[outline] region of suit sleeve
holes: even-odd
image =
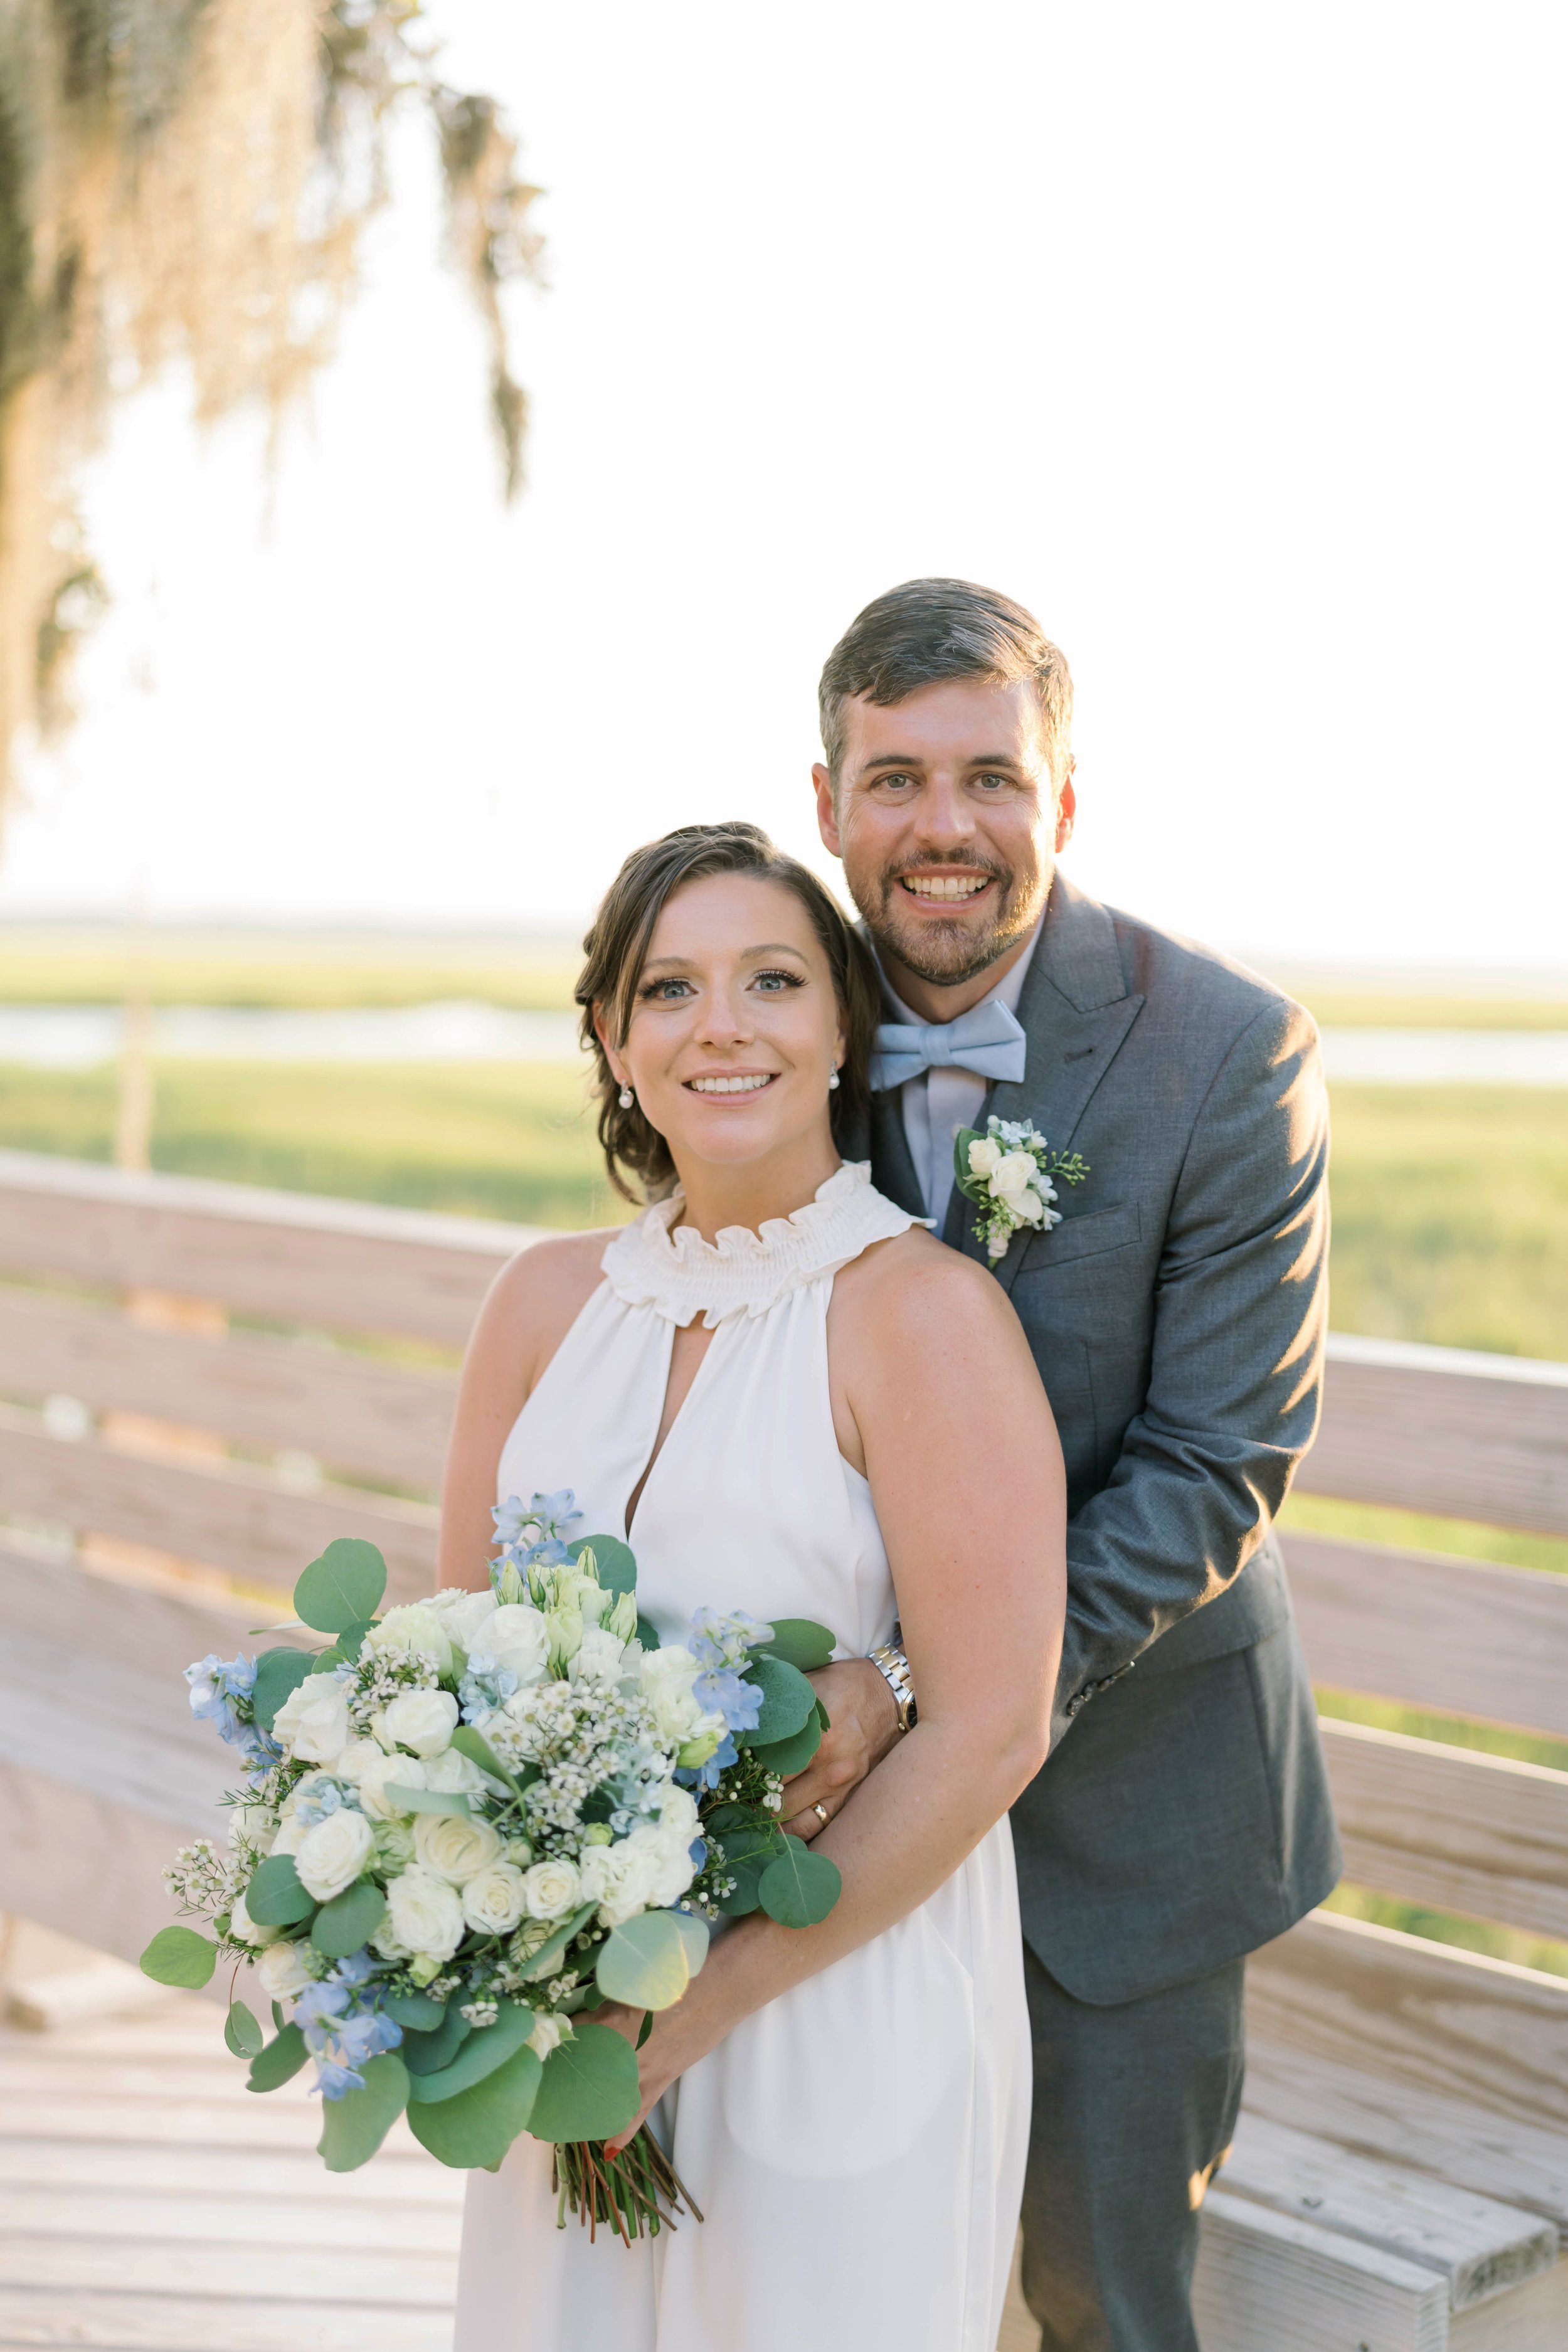
[[[1228,1589],[1265,1537],[1317,1425],[1327,1313],[1328,1117],[1315,1026],[1300,1006],[1276,1000],[1261,1010],[1231,1045],[1195,1119],[1170,1211],[1156,1286],[1151,1370],[1143,1409],[1128,1426],[1113,1475],[1068,1527],[1069,1602],[1053,1730],[1058,1738],[1094,1691],[1120,1677],[1163,1633]]]

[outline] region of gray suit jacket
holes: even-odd
[[[1272,1521],[1317,1423],[1326,1315],[1328,1119],[1314,1025],[1304,1010],[1247,971],[1089,899],[1058,872],[1018,1011],[1028,1042],[1025,1078],[992,1087],[982,1114],[1031,1119],[1053,1147],[1081,1151],[1091,1173],[1079,1189],[1060,1188],[1063,1222],[1047,1234],[1017,1235],[996,1269],[1027,1334],[1060,1430],[1068,1482],[1068,1609],[1051,1758],[1013,1811],[1025,1933],[1042,1962],[1072,1995],[1097,2004],[1126,2000],[1216,1968],[1279,1935],[1332,1888],[1341,1862],[1311,1701]],[[896,1092],[873,1097],[869,1141],[875,1182],[906,1208],[921,1209]],[[954,1192],[942,1238],[984,1264],[972,1205]]]

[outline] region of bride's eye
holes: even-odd
[[[679,1002],[681,996],[691,993],[690,983],[678,976],[656,979],[644,984],[638,991],[638,1001],[652,1003]]]
[[[753,984],[766,992],[782,993],[804,984],[801,975],[784,970],[768,970],[755,974]]]

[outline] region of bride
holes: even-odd
[[[638,1607],[670,1639],[699,1606],[813,1618],[836,1631],[839,1656],[866,1654],[902,1628],[919,1718],[844,1803],[807,1817],[843,1874],[842,1898],[820,1926],[791,1931],[759,1912],[728,1925],[681,2001],[658,2014],[638,2053],[643,2109],[705,2217],[631,2244],[557,2223],[548,2147],[523,2137],[496,2174],[470,2174],[459,2278],[457,2352],[992,2352],[1020,2201],[1031,2091],[1029,2047],[1008,1807],[1042,1764],[1064,1621],[1066,1488],[1053,1421],[1025,1339],[999,1284],[877,1192],[835,1145],[837,1117],[864,1106],[877,991],[868,955],[818,881],[748,824],[685,827],[628,857],[596,917],[577,994],[599,1072],[600,1134],[615,1181],[638,1181],[652,1203],[629,1228],[541,1241],[501,1272],[480,1314],[464,1372],[444,1506],[442,1582],[484,1585],[494,1500],[574,1486],[587,1528],[630,1537],[638,1560]],[[637,2043],[643,2014],[610,2005],[597,2015]]]

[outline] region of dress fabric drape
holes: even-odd
[[[653,2123],[705,2217],[632,2246],[557,2221],[548,2148],[524,2137],[497,2174],[468,2178],[455,2352],[858,2352],[896,2342],[903,2352],[993,2352],[1023,2186],[1031,2064],[1011,1836],[1005,1818],[937,1894],[892,1927],[750,2017],[671,2090]],[[889,1639],[898,1610],[868,1485],[839,1454],[829,1402],[826,1321],[835,1273],[864,1249],[917,1222],[871,1188],[865,1166],[844,1166],[795,1217],[706,1244],[660,1202],[609,1244],[605,1275],[518,1418],[500,1460],[498,1499],[573,1486],[584,1515],[574,1532],[626,1534],[626,1504],[649,1463],[663,1407],[675,1328],[702,1312],[715,1334],[639,1497],[633,1529],[640,1607],[666,1640],[680,1638],[698,1606],[814,1619],[833,1628],[844,1656]]]

